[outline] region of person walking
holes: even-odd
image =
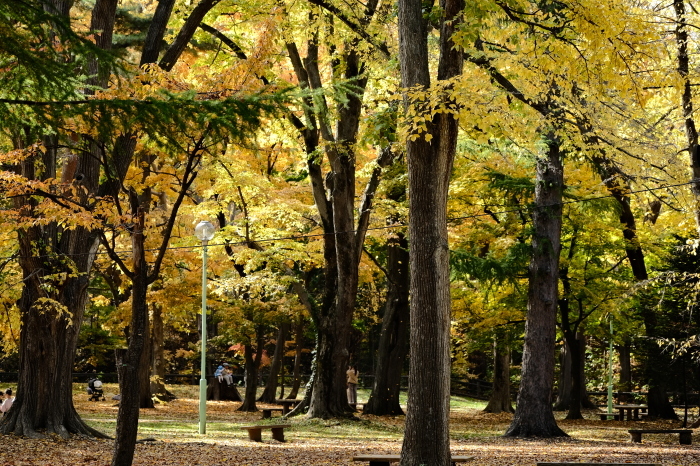
[[[347,392],[348,402],[354,409],[357,403],[357,391],[358,379],[359,373],[355,366],[350,365],[346,373],[347,377]]]

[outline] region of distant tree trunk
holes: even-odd
[[[162,306],[158,303],[152,303],[152,307],[151,344],[151,364],[152,376],[150,381],[151,391],[152,395],[163,401],[171,401],[176,398],[165,386],[165,369],[164,346],[164,327],[162,315]]]
[[[493,350],[494,357],[493,384],[493,388],[487,405],[484,412],[497,414],[503,412],[513,413],[514,410],[511,404],[510,385],[510,350],[505,343],[504,338],[497,335],[494,335]]]
[[[256,403],[259,370],[262,357],[264,341],[264,334],[261,328],[257,328],[257,353],[253,356],[253,348],[251,344],[247,344],[244,349],[246,386],[245,387],[245,395],[243,403],[237,410],[240,411],[254,412],[258,411]]]
[[[389,239],[387,247],[387,274],[388,288],[380,338],[377,353],[377,360],[373,388],[368,401],[363,408],[363,413],[377,415],[399,415],[403,413],[399,400],[402,373],[408,349],[409,321],[410,317],[409,298],[410,283],[408,242],[403,233],[399,232]]]
[[[265,388],[258,401],[271,403],[275,401],[276,394],[278,383],[278,377],[282,364],[285,351],[285,347],[289,326],[289,322],[283,322],[279,327],[275,350],[271,364],[269,376]]]
[[[582,387],[582,380],[583,368],[581,367],[582,359],[582,354],[581,341],[574,335],[569,335],[566,339],[571,355],[571,374],[572,382],[569,408],[566,419],[584,419],[581,411],[582,399],[581,395]]]
[[[547,137],[547,154],[543,157],[539,157],[536,164],[535,205],[533,216],[532,256],[529,269],[528,304],[521,381],[514,418],[504,436],[510,437],[548,437],[568,436],[557,425],[553,414],[551,401],[553,387],[557,305],[558,301],[559,261],[562,217],[563,165],[558,138],[551,132]]]
[[[449,263],[449,246],[447,232],[447,199],[459,128],[457,118],[449,112],[438,112],[432,118],[426,117],[424,133],[409,133],[406,143],[409,181],[410,294],[410,353],[409,386],[405,432],[401,454],[401,466],[448,466],[450,462],[449,409],[450,393],[450,337],[451,309]],[[419,0],[400,0],[398,10],[399,38],[399,56],[402,85],[404,89],[418,89],[427,93],[431,87],[428,47],[428,24],[424,3]],[[440,52],[437,73],[438,82],[460,75],[463,65],[462,51],[450,40],[460,24],[460,15],[465,3],[460,0],[441,0],[440,5]],[[423,98],[413,96],[410,91],[405,91],[404,100],[407,110],[422,115]],[[448,95],[444,95],[444,104],[449,107],[451,103]]]
[[[565,341],[560,351],[560,367],[559,378],[557,386],[557,397],[553,407],[553,411],[563,411],[568,410],[571,402],[571,384],[572,380],[571,373],[571,354]]]
[[[304,343],[304,320],[302,316],[299,316],[295,326],[295,355],[293,373],[293,380],[291,389],[287,397],[289,399],[297,399],[298,393],[301,383],[301,358],[303,353]]]
[[[561,351],[561,367],[558,388],[557,398],[553,408],[554,411],[562,411],[570,409],[573,377],[572,372],[571,352],[568,348],[566,341]],[[580,377],[581,383],[581,408],[586,409],[597,409],[597,407],[590,399],[587,393],[585,385],[586,378],[585,375],[585,336],[579,332],[577,335],[577,339],[581,340],[580,345],[582,349],[580,357],[581,359],[581,373]]]
[[[616,347],[617,352],[618,350],[620,369],[618,390],[624,392],[630,392],[633,386],[632,383],[631,358],[631,346],[629,342],[625,342],[624,344]],[[627,402],[629,395],[623,393],[618,400],[622,403]]]

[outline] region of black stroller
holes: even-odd
[[[100,401],[100,399],[105,402],[105,398],[103,394],[102,383],[99,379],[93,378],[88,381],[88,385],[87,392],[89,396],[89,401]]]

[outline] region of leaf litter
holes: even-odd
[[[142,410],[138,428],[141,442],[137,444],[133,464],[137,466],[204,466],[357,465],[351,458],[358,453],[399,454],[402,442],[403,416],[384,417],[357,415],[357,421],[308,420],[301,416],[284,421],[293,425],[284,432],[287,442],[272,440],[269,430],[263,430],[263,442],[251,442],[240,426],[261,423],[276,423],[279,419],[261,420],[261,413],[245,413],[235,411],[241,404],[233,402],[207,402],[207,435],[198,435],[198,400],[188,392],[171,402],[157,405],[155,409]],[[677,434],[644,435],[642,444],[630,443],[627,428],[679,428],[679,422],[660,421],[622,422],[596,420],[596,412],[588,412],[584,420],[558,420],[558,425],[572,437],[556,439],[514,439],[502,437],[512,418],[510,414],[487,414],[472,408],[459,408],[450,413],[451,453],[476,457],[471,464],[483,466],[535,466],[537,462],[580,462],[659,463],[665,466],[700,466],[700,448],[696,445],[680,445]],[[87,466],[108,466],[111,462],[113,441],[74,437],[68,440],[53,438],[33,440],[10,435],[0,437],[0,466],[56,465]],[[83,394],[76,394],[74,401],[77,410],[89,424],[110,435],[114,435],[118,406],[113,402],[87,402]]]

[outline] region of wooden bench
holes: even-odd
[[[400,461],[400,454],[361,454],[353,457],[353,461],[368,461],[370,466],[390,466],[390,463]],[[464,463],[472,460],[475,456],[451,456],[451,464],[454,466],[458,463]]]
[[[619,420],[619,414],[613,413],[599,413],[600,419],[601,420],[607,420],[610,418],[612,418],[614,420]]]
[[[679,440],[680,444],[687,445],[692,445],[692,429],[630,429],[628,431],[630,435],[631,441],[637,443],[641,443],[642,439],[642,434],[649,434],[653,433],[658,434],[679,433]]]
[[[271,418],[273,410],[274,411],[278,411],[281,413],[285,410],[282,408],[262,408],[262,419],[266,419]]]
[[[661,463],[589,463],[567,462],[538,462],[536,466],[662,466]]]
[[[273,439],[283,442],[285,441],[284,434],[284,428],[291,427],[291,424],[280,424],[276,425],[262,425],[246,426],[242,426],[241,429],[245,429],[248,431],[249,439],[258,442],[262,441],[261,435],[262,429],[271,429]]]

